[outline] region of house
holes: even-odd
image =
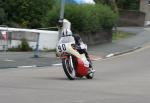
[[[140,0],[140,11],[144,12],[146,15],[145,19],[146,23],[146,25],[150,25],[150,0]]]

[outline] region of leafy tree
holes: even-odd
[[[121,9],[134,10],[138,10],[139,8],[140,0],[95,0],[96,3],[100,3],[109,5],[114,7],[114,5],[117,5],[114,9],[116,9],[117,6],[119,6],[117,7]]]
[[[73,32],[88,33],[94,33],[98,32],[102,29],[111,29],[114,25],[116,22],[117,18],[117,14],[112,11],[111,8],[105,5],[104,5],[98,4],[100,5],[67,5],[65,11],[65,18],[72,22],[72,28]],[[49,10],[48,16],[45,16],[50,18],[45,19],[48,24],[46,25],[52,26],[56,26],[57,23],[59,18],[59,7],[55,6],[50,12]]]
[[[107,5],[111,7],[116,13],[118,13],[118,9],[116,0],[95,0],[96,3],[101,4]]]
[[[0,25],[1,25],[5,22],[6,18],[6,16],[5,12],[3,8],[0,8]]]
[[[110,5],[110,0],[93,0],[97,3]]]
[[[53,2],[55,0],[2,0],[4,1],[0,0],[3,2],[1,6],[2,6],[2,7],[6,13],[7,19],[8,22],[5,23],[9,25],[10,26],[18,26],[23,27],[36,28],[41,27],[42,24],[41,23],[43,17],[44,17],[48,10],[50,10],[52,8]]]
[[[138,10],[139,8],[140,0],[117,0],[117,4],[120,9],[125,9],[134,10]]]

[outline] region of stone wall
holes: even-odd
[[[91,45],[100,44],[108,42],[111,42],[112,40],[112,30],[103,30],[98,33],[88,34],[80,34],[81,37],[86,44]]]
[[[145,19],[146,21],[150,21],[150,0],[140,0],[140,11],[145,13],[146,15]]]
[[[120,13],[119,21],[118,22],[118,26],[137,26],[141,27],[144,26],[145,20],[145,13],[139,11],[127,10],[120,10],[119,14]]]

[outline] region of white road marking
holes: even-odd
[[[33,65],[29,66],[18,66],[18,68],[27,68],[38,67],[36,65]]]
[[[62,63],[57,63],[59,64],[52,64],[52,66],[62,66]]]
[[[14,60],[11,60],[7,59],[2,61],[10,62],[14,62]]]
[[[90,59],[93,61],[97,61],[103,59],[102,57],[94,55],[89,55]]]
[[[90,60],[94,61],[97,61],[103,59],[101,58],[97,58],[93,59]]]
[[[127,55],[131,55],[135,53],[137,53],[150,48],[150,45],[146,45],[148,46],[145,46],[139,49],[132,52],[129,52],[121,55],[113,56],[110,58],[106,58],[102,59],[102,61],[109,60],[113,60],[111,59],[122,57]]]
[[[114,56],[114,54],[112,53],[110,54],[109,54],[105,57],[108,58]]]

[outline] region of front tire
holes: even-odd
[[[75,69],[74,68],[72,59],[68,58],[64,58],[66,59],[62,59],[62,61],[63,69],[65,73],[68,78],[68,79],[73,80],[74,80],[76,76],[75,75]]]

